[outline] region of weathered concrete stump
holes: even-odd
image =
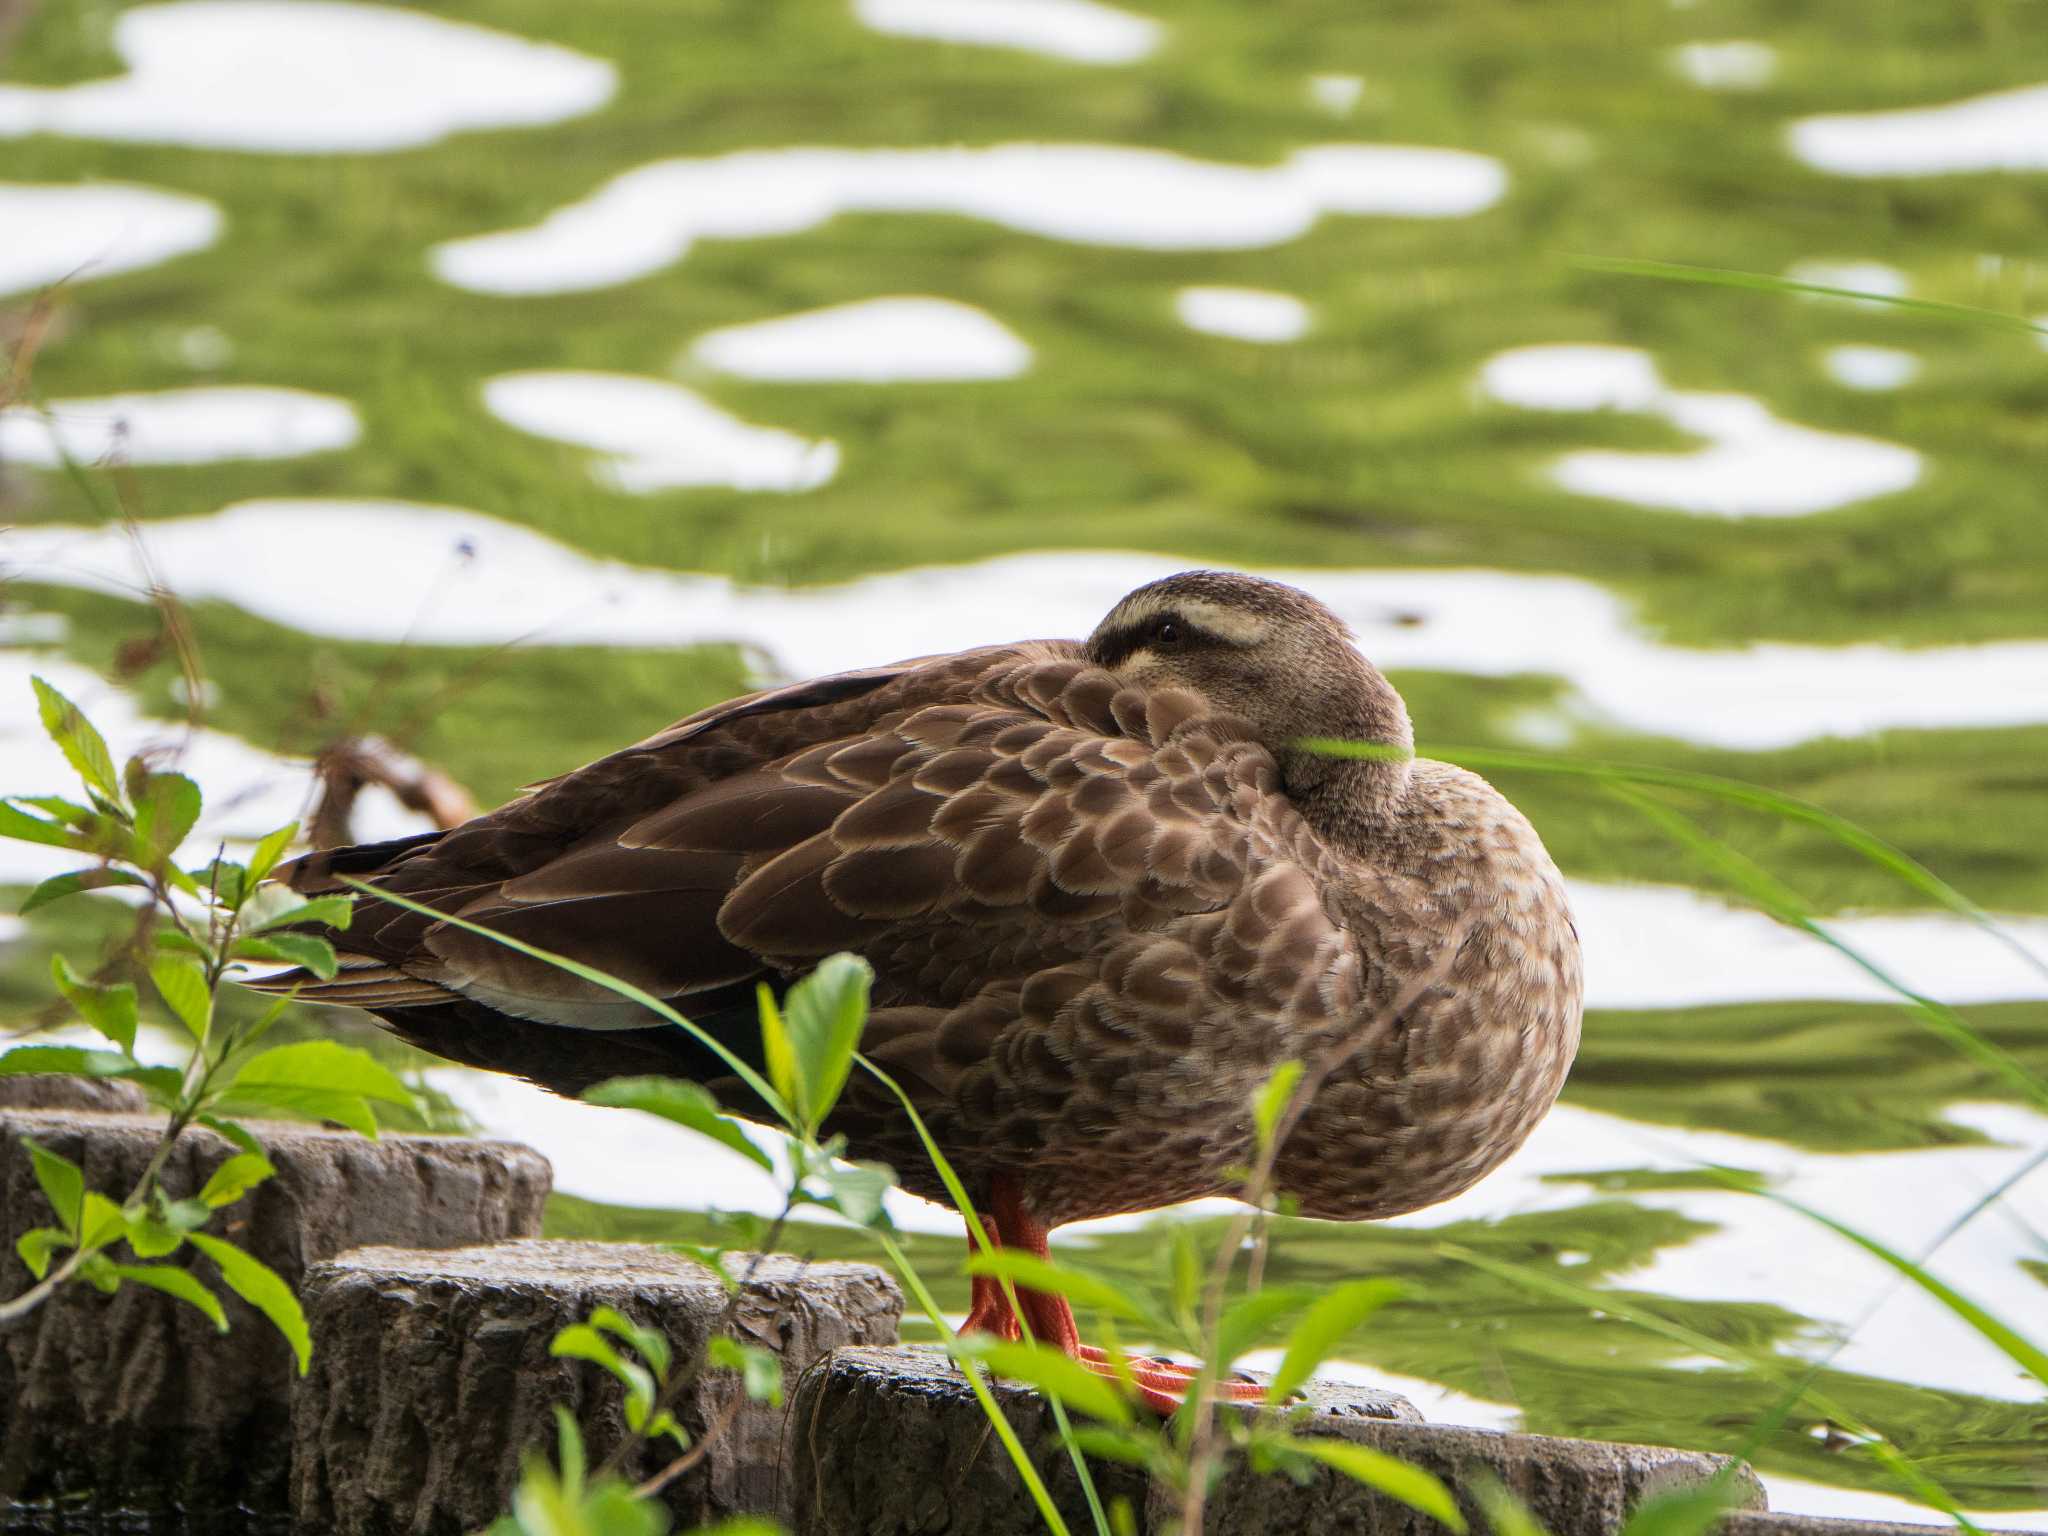
[[[0,1077],[0,1109],[49,1110],[76,1110],[103,1113],[147,1113],[151,1105],[139,1086],[126,1080],[57,1075],[21,1075]]]
[[[22,1324],[0,1332],[0,1502],[88,1495],[107,1507],[282,1510],[288,1492],[293,1356],[273,1326],[221,1284],[210,1262],[187,1251],[179,1256],[220,1294],[233,1329],[221,1337],[198,1311],[159,1292],[132,1285],[107,1298],[85,1284],[67,1286]],[[249,1249],[296,1287],[311,1264],[367,1242],[450,1247],[537,1232],[552,1172],[539,1153],[505,1142],[395,1135],[377,1141],[303,1125],[254,1123],[278,1174],[216,1217],[211,1230]],[[146,1115],[0,1109],[0,1295],[16,1296],[33,1283],[14,1242],[29,1227],[51,1224],[52,1214],[20,1142],[24,1135],[82,1166],[88,1187],[120,1200],[135,1185],[160,1137],[162,1120]],[[192,1130],[178,1141],[162,1181],[173,1197],[195,1194],[235,1147],[210,1131]]]
[[[895,1340],[903,1303],[893,1281],[871,1266],[765,1257],[729,1314],[729,1295],[711,1271],[658,1246],[529,1240],[439,1254],[372,1248],[313,1269],[303,1291],[315,1344],[313,1368],[294,1398],[293,1510],[297,1529],[346,1536],[436,1536],[477,1530],[504,1511],[528,1451],[554,1452],[556,1403],[576,1414],[595,1463],[624,1437],[621,1389],[597,1366],[548,1354],[553,1333],[605,1303],[668,1336],[678,1368],[698,1360],[715,1332],[765,1346],[781,1356],[786,1395],[819,1358],[842,1346]],[[693,1441],[731,1414],[701,1463],[673,1484],[666,1498],[682,1524],[742,1513],[775,1513],[780,1505],[784,1409],[747,1403],[732,1371],[709,1371],[689,1381],[674,1409]],[[645,1448],[627,1470],[634,1477],[651,1476],[675,1455],[671,1448]],[[735,1276],[747,1272],[746,1255],[726,1259]]]
[[[915,1532],[972,1531],[978,1536],[1020,1536],[1045,1529],[1035,1506],[960,1372],[936,1349],[843,1350],[806,1376],[793,1399],[790,1427],[790,1517],[798,1536],[902,1536]],[[992,1391],[1070,1528],[1093,1528],[1084,1494],[1044,1399],[1028,1388],[996,1381]],[[1319,1383],[1311,1396],[1320,1420],[1395,1426],[1420,1420],[1412,1404],[1397,1394]],[[1149,1497],[1143,1471],[1119,1463],[1091,1462],[1091,1476],[1104,1503],[1125,1499],[1142,1521]]]
[[[973,1531],[979,1536],[1017,1536],[1042,1528],[1033,1505],[960,1373],[933,1350],[842,1350],[801,1383],[791,1414],[791,1516],[796,1536],[908,1536],[918,1532]],[[1612,1536],[1629,1508],[1648,1493],[1706,1481],[1727,1459],[1696,1453],[1422,1424],[1410,1403],[1393,1395],[1322,1383],[1311,1393],[1310,1433],[1348,1439],[1426,1467],[1458,1489],[1478,1531],[1487,1527],[1462,1485],[1475,1468],[1486,1468],[1528,1502],[1539,1519],[1560,1536]],[[1442,1536],[1434,1522],[1328,1471],[1305,1486],[1237,1464],[1228,1471],[1208,1501],[1207,1530],[1222,1533],[1304,1531],[1380,1536]],[[998,1383],[995,1394],[1072,1529],[1091,1524],[1075,1475],[1042,1399],[1025,1388]],[[1119,1464],[1091,1463],[1091,1472],[1103,1500],[1128,1499],[1142,1531],[1164,1531],[1177,1514],[1167,1490],[1148,1487],[1142,1471]],[[1760,1508],[1762,1490],[1745,1468],[1739,1474],[1750,1501]]]

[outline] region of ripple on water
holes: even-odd
[[[838,444],[746,423],[679,385],[656,379],[608,373],[562,371],[503,374],[484,384],[484,401],[494,415],[525,432],[602,451],[591,472],[600,483],[637,495],[681,487],[723,486],[742,490],[791,493],[812,489],[831,479],[839,464]]]
[[[1795,121],[1787,132],[1794,155],[1816,169],[1857,177],[1932,175],[1996,171],[2035,171],[2048,169],[2048,85],[2038,85],[1935,106],[1875,112],[1816,115]]]
[[[397,7],[330,0],[178,0],[124,11],[114,21],[113,45],[130,69],[121,77],[60,87],[0,86],[0,137],[50,133],[86,138],[279,153],[385,152],[427,144],[462,130],[553,123],[589,112],[610,99],[617,81],[611,64],[562,48]]]
[[[90,463],[109,458],[136,465],[206,463],[226,460],[287,458],[348,447],[359,439],[360,425],[354,409],[345,401],[299,390],[261,387],[197,387],[157,392],[52,401],[44,409],[22,406],[0,409],[0,459],[54,468],[68,460]]]
[[[970,305],[937,298],[906,296],[879,298],[715,330],[700,337],[689,350],[693,360],[727,374],[774,381],[896,383],[1004,379],[1024,373],[1033,361],[1030,347],[994,317]]]
[[[964,44],[1013,48],[1078,62],[1107,65],[1132,63],[1154,52],[1166,31],[1158,21],[1092,0],[853,0],[854,15],[867,27],[883,33]]]
[[[1462,151],[1386,145],[1330,145],[1298,151],[1277,166],[1257,167],[1196,160],[1159,150],[1104,145],[1013,144],[979,148],[858,150],[814,148],[744,151],[712,158],[663,160],[625,173],[531,227],[443,243],[430,253],[435,272],[457,287],[507,294],[577,291],[628,282],[681,260],[697,238],[748,239],[799,233],[846,212],[952,213],[1059,240],[1142,249],[1237,249],[1275,245],[1301,236],[1324,214],[1454,217],[1475,213],[1500,200],[1508,179],[1498,160]]]
[[[757,645],[799,677],[1032,634],[1085,634],[1126,591],[1187,565],[1168,556],[1060,551],[890,573],[849,583],[793,589],[745,588],[719,577],[639,567],[593,557],[528,528],[474,512],[412,503],[344,500],[263,500],[146,525],[146,544],[167,585],[189,598],[216,597],[306,632],[385,642],[675,645],[722,639]],[[1660,644],[1618,596],[1587,580],[1485,570],[1267,571],[1316,593],[1351,625],[1367,655],[1384,667],[1502,676],[1549,675],[1567,680],[1590,712],[1625,728],[1746,751],[1887,729],[2019,725],[2048,721],[2048,641],[2016,641],[1910,649],[1878,644],[1823,646],[1767,643],[1721,650]],[[0,551],[26,578],[126,592],[133,583],[132,550],[120,529],[41,524],[8,531]],[[611,437],[617,425],[579,403],[576,440],[627,455],[660,447],[658,431]],[[442,582],[450,551],[462,543],[477,551],[458,582]],[[792,448],[777,462],[800,471],[811,461]],[[630,379],[684,397],[680,387]]]
[[[145,187],[117,184],[47,185],[0,182],[0,294],[14,293],[64,281],[87,281],[149,266],[212,244],[223,226],[219,209],[206,200]]]
[[[1828,375],[1842,386],[1868,392],[1878,392],[1898,389],[1912,382],[1922,370],[1920,360],[1912,353],[1901,349],[1866,345],[1845,345],[1829,349],[1823,360]]]
[[[1723,41],[1686,43],[1673,50],[1672,63],[1682,76],[1703,88],[1730,91],[1756,91],[1769,84],[1777,70],[1777,51],[1769,45],[1755,40],[1732,39]]]
[[[1481,369],[1481,389],[1501,402],[1534,409],[1572,410],[1607,409],[1655,415],[1708,442],[1704,448],[1676,453],[1584,449],[1564,455],[1550,467],[1550,478],[1567,490],[1649,507],[1727,518],[1804,516],[1907,489],[1919,480],[1922,457],[1911,449],[1867,437],[1826,432],[1781,421],[1759,402],[1743,395],[1671,390],[1664,386],[1647,354],[1628,348],[1566,345],[1525,347],[1496,355]]]

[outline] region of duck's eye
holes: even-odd
[[[1154,638],[1157,643],[1165,645],[1179,644],[1183,637],[1182,627],[1174,620],[1167,619],[1159,622],[1154,633]]]

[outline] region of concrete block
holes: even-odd
[[[155,1291],[129,1286],[109,1298],[84,1285],[68,1286],[21,1324],[0,1333],[0,1500],[88,1496],[106,1507],[283,1509],[288,1487],[290,1396],[295,1370],[288,1347],[268,1322],[219,1283],[209,1260],[181,1255],[222,1296],[233,1330],[223,1337],[193,1308]],[[217,1218],[210,1230],[245,1246],[296,1287],[311,1264],[367,1242],[446,1247],[536,1233],[552,1177],[546,1161],[528,1148],[505,1142],[395,1135],[376,1141],[304,1125],[259,1122],[252,1125],[279,1172]],[[24,1229],[50,1223],[51,1213],[20,1143],[25,1134],[83,1167],[88,1186],[119,1200],[133,1187],[160,1137],[162,1121],[155,1116],[0,1109],[0,1295],[16,1296],[33,1282],[13,1245]],[[191,1130],[174,1147],[162,1179],[173,1196],[193,1195],[235,1148],[211,1131]]]
[[[1729,1514],[1718,1527],[1719,1536],[1944,1536],[1958,1528],[1929,1511],[1927,1524],[1816,1516],[1756,1510]],[[1979,1526],[1986,1536],[2022,1536],[2019,1532],[1992,1526]]]
[[[124,1080],[55,1075],[0,1076],[0,1109],[69,1110],[109,1113],[146,1113],[151,1109],[147,1098],[136,1084]]]
[[[1035,1508],[959,1372],[934,1350],[843,1350],[804,1379],[795,1398],[791,1429],[791,1520],[797,1536],[910,1536],[914,1533],[973,1531],[979,1536],[1018,1536],[1041,1528]],[[1478,1531],[1486,1528],[1463,1485],[1475,1468],[1485,1468],[1525,1499],[1556,1536],[1612,1536],[1633,1504],[1652,1492],[1702,1482],[1726,1466],[1726,1459],[1692,1452],[1493,1432],[1422,1423],[1404,1398],[1321,1383],[1312,1394],[1308,1432],[1351,1440],[1430,1469],[1459,1491]],[[1301,1486],[1284,1477],[1256,1475],[1241,1462],[1228,1469],[1209,1499],[1206,1529],[1214,1536],[1287,1531],[1385,1536],[1443,1536],[1435,1523],[1330,1471]],[[1028,1389],[999,1383],[996,1396],[1071,1528],[1088,1528],[1088,1513],[1077,1480],[1043,1401]],[[1177,1514],[1171,1495],[1128,1466],[1098,1463],[1091,1468],[1101,1498],[1129,1500],[1141,1531],[1165,1533]],[[1746,1499],[1760,1508],[1762,1489],[1745,1468],[1738,1473]]]
[[[779,1353],[787,1392],[823,1355],[842,1346],[894,1340],[903,1304],[892,1280],[867,1265],[764,1258],[727,1323],[728,1293],[708,1270],[661,1247],[530,1240],[438,1254],[369,1248],[314,1268],[303,1292],[315,1341],[314,1365],[294,1399],[293,1511],[298,1529],[342,1536],[450,1536],[479,1529],[506,1508],[526,1451],[555,1447],[554,1404],[571,1408],[596,1462],[624,1437],[621,1389],[596,1365],[549,1356],[553,1333],[605,1303],[668,1336],[677,1365],[699,1359],[716,1330]],[[672,1485],[667,1498],[680,1527],[732,1514],[777,1512],[781,1501],[781,1450],[786,1409],[745,1404],[699,1466]],[[690,1383],[676,1404],[677,1417],[695,1441],[742,1396],[733,1372],[713,1371]],[[638,1479],[660,1470],[675,1451],[650,1447],[627,1470]],[[728,1257],[733,1274],[744,1273],[746,1257]]]

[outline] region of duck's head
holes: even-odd
[[[1290,794],[1300,797],[1342,777],[1332,759],[1296,747],[1302,738],[1327,737],[1368,742],[1407,751],[1414,739],[1404,703],[1389,682],[1357,649],[1345,624],[1324,605],[1295,587],[1235,572],[1189,571],[1141,586],[1117,603],[1086,642],[1089,660],[1140,686],[1184,688],[1249,721],[1280,762]],[[1406,775],[1367,773],[1381,787]]]

